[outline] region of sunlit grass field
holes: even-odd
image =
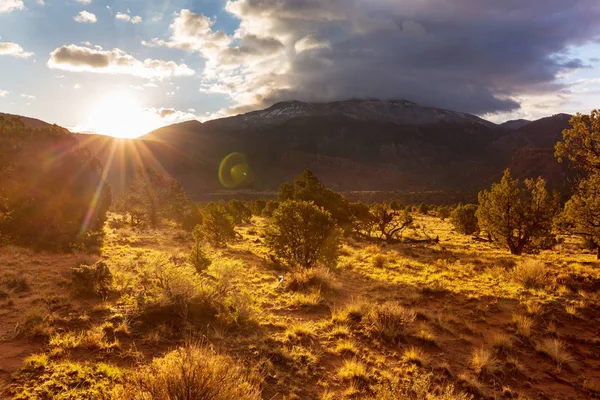
[[[581,399],[600,398],[600,266],[594,254],[581,249],[576,238],[566,237],[554,250],[521,257],[511,256],[508,251],[454,232],[452,225],[434,216],[415,216],[415,225],[403,235],[414,239],[439,238],[439,243],[388,243],[344,238],[337,268],[290,271],[271,260],[263,239],[266,219],[253,217],[251,224],[237,227],[238,238],[226,248],[205,247],[213,264],[200,274],[186,262],[193,243],[192,235],[173,226],[144,231],[134,230],[120,222],[121,217],[112,213],[105,227],[106,237],[99,255],[39,253],[11,246],[1,248],[0,295],[0,383],[6,398],[134,398],[143,385],[159,387],[169,380],[169,368],[198,353],[208,362],[197,366],[241,399],[466,399],[470,398]],[[101,260],[113,274],[109,286],[100,290],[73,286],[71,267],[93,264]],[[228,382],[218,381],[225,374]]]

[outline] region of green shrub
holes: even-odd
[[[113,277],[109,267],[102,261],[99,261],[91,266],[83,265],[71,268],[71,282],[76,293],[80,295],[86,295],[91,293],[96,295],[105,296],[107,295],[111,288]]]
[[[222,204],[213,204],[208,205],[203,214],[203,220],[202,229],[204,234],[212,245],[216,247],[224,247],[230,241],[235,238],[236,234],[234,228],[234,223],[232,218]]]
[[[321,262],[325,265],[330,266],[336,265],[338,256],[339,238],[340,234],[332,217],[327,211],[320,210],[317,206],[310,202],[289,200],[281,204],[274,214],[271,223],[265,233],[265,240],[268,247],[280,261],[290,266],[313,267],[317,262]]]
[[[443,206],[439,208],[437,212],[437,216],[443,221],[448,218],[450,217],[451,213],[450,208],[445,206]]]
[[[249,223],[252,216],[252,212],[250,208],[245,205],[242,201],[236,199],[228,201],[225,206],[230,216],[233,218],[234,224],[238,225],[241,224],[245,224]]]
[[[507,247],[512,254],[520,255],[525,251],[537,250],[544,247],[551,246],[554,238],[553,227],[553,221],[559,210],[559,193],[549,193],[546,187],[546,182],[540,178],[536,180],[528,179],[522,184],[516,179],[511,178],[510,170],[506,169],[500,183],[493,184],[491,189],[479,192],[479,208],[476,215],[482,230],[501,245]]]
[[[418,212],[423,215],[427,215],[429,211],[429,206],[426,204],[424,203],[422,203],[419,205]]]
[[[211,261],[204,251],[202,245],[202,241],[204,238],[204,234],[201,225],[196,225],[192,232],[194,239],[194,244],[188,258],[189,263],[195,268],[198,273],[200,273],[206,269],[211,263]]]
[[[268,218],[272,217],[275,211],[279,206],[279,202],[277,201],[269,200],[265,205],[263,208],[261,213],[263,217],[267,217]]]
[[[462,205],[464,204],[459,204],[452,212],[450,215],[450,221],[458,232],[465,235],[470,235],[479,232],[479,228],[478,221],[476,214],[478,207],[472,204]]]

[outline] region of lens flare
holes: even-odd
[[[246,157],[243,153],[235,152],[226,156],[221,162],[219,168],[219,179],[222,185],[227,188],[237,188],[251,183],[253,178],[251,170]]]

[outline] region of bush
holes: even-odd
[[[451,213],[450,208],[445,206],[443,206],[439,208],[437,212],[437,216],[443,221],[448,218],[450,217]]]
[[[547,191],[545,181],[539,177],[536,181],[527,179],[523,185],[517,180],[512,178],[508,168],[500,182],[493,185],[491,189],[479,193],[479,201],[480,205],[476,215],[482,230],[486,231],[491,238],[509,249],[512,254],[520,255],[525,251],[535,250],[548,245],[554,237],[552,232],[553,221],[559,210],[559,197],[557,193],[551,194]]]
[[[204,234],[200,225],[197,225],[193,230],[194,244],[188,258],[189,263],[195,268],[198,273],[200,273],[206,269],[211,264],[211,260],[205,253],[202,246],[202,241],[204,238]]]
[[[203,214],[203,220],[202,229],[204,234],[212,245],[216,247],[223,247],[235,237],[234,223],[232,218],[222,204],[209,204]]]
[[[337,262],[339,242],[339,232],[330,214],[326,211],[322,211],[313,203],[291,200],[281,204],[274,214],[272,221],[265,233],[266,244],[269,248],[280,261],[290,266],[313,267],[318,261],[328,266],[335,266]]]
[[[405,327],[416,319],[416,313],[412,310],[407,309],[397,303],[386,303],[372,307],[363,319],[363,323],[368,332],[373,336],[380,338],[387,342],[396,343],[403,333]]]
[[[259,199],[251,202],[250,207],[251,210],[253,215],[260,216],[262,215],[262,211],[263,211],[266,205],[266,201],[261,199]]]
[[[239,363],[226,356],[220,355],[205,346],[199,345],[187,345],[169,353],[161,358],[155,358],[150,365],[141,367],[132,374],[117,400],[133,400],[150,398],[155,400],[188,399],[229,400],[233,399],[242,400],[257,400],[261,399],[258,380],[243,370]]]
[[[429,211],[429,206],[426,204],[424,203],[422,203],[419,205],[418,212],[423,215],[427,215]]]
[[[113,277],[109,267],[102,261],[99,261],[91,266],[83,265],[71,268],[71,279],[75,292],[80,295],[93,294],[99,295],[104,297],[108,294],[111,288]]]
[[[547,270],[543,262],[531,259],[522,262],[515,267],[512,272],[513,279],[527,288],[542,288],[548,285],[549,282]]]
[[[433,373],[420,373],[407,377],[395,377],[375,387],[375,396],[370,400],[395,400],[404,399],[427,400],[472,400],[473,396],[463,392],[456,392],[453,385],[437,385]]]
[[[271,200],[269,200],[265,205],[263,208],[261,213],[263,217],[267,217],[268,218],[272,217],[274,212],[276,211],[279,206],[279,202]]]
[[[235,199],[229,201],[225,206],[230,216],[233,218],[234,224],[238,225],[241,224],[245,224],[249,223],[252,216],[252,211],[240,200]]]
[[[470,235],[479,232],[478,220],[476,214],[478,208],[476,205],[468,204],[467,205],[459,204],[452,212],[450,215],[450,221],[458,232],[465,235]]]
[[[325,290],[331,290],[335,288],[334,278],[331,272],[327,268],[321,267],[306,269],[305,268],[292,270],[293,271],[285,276],[283,283],[284,290],[293,291],[307,291],[314,288]]]

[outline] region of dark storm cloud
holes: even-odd
[[[557,82],[557,77],[585,67],[584,62],[571,54],[569,48],[591,42],[600,35],[600,0],[502,0],[274,0],[229,0],[225,8],[241,20],[240,32],[246,37],[264,38],[259,47],[271,42],[273,51],[277,51],[280,42],[293,51],[280,52],[285,59],[272,68],[248,70],[237,76],[214,73],[218,68],[218,58],[233,52],[230,45],[213,57],[213,76],[220,76],[214,85],[225,93],[233,81],[237,91],[229,93],[243,107],[261,107],[280,100],[326,101],[356,97],[399,98],[442,107],[479,114],[508,111],[520,108],[516,98],[525,95],[537,95],[565,91],[569,89]],[[315,45],[316,37],[324,45]],[[234,49],[241,53],[243,46]]]

